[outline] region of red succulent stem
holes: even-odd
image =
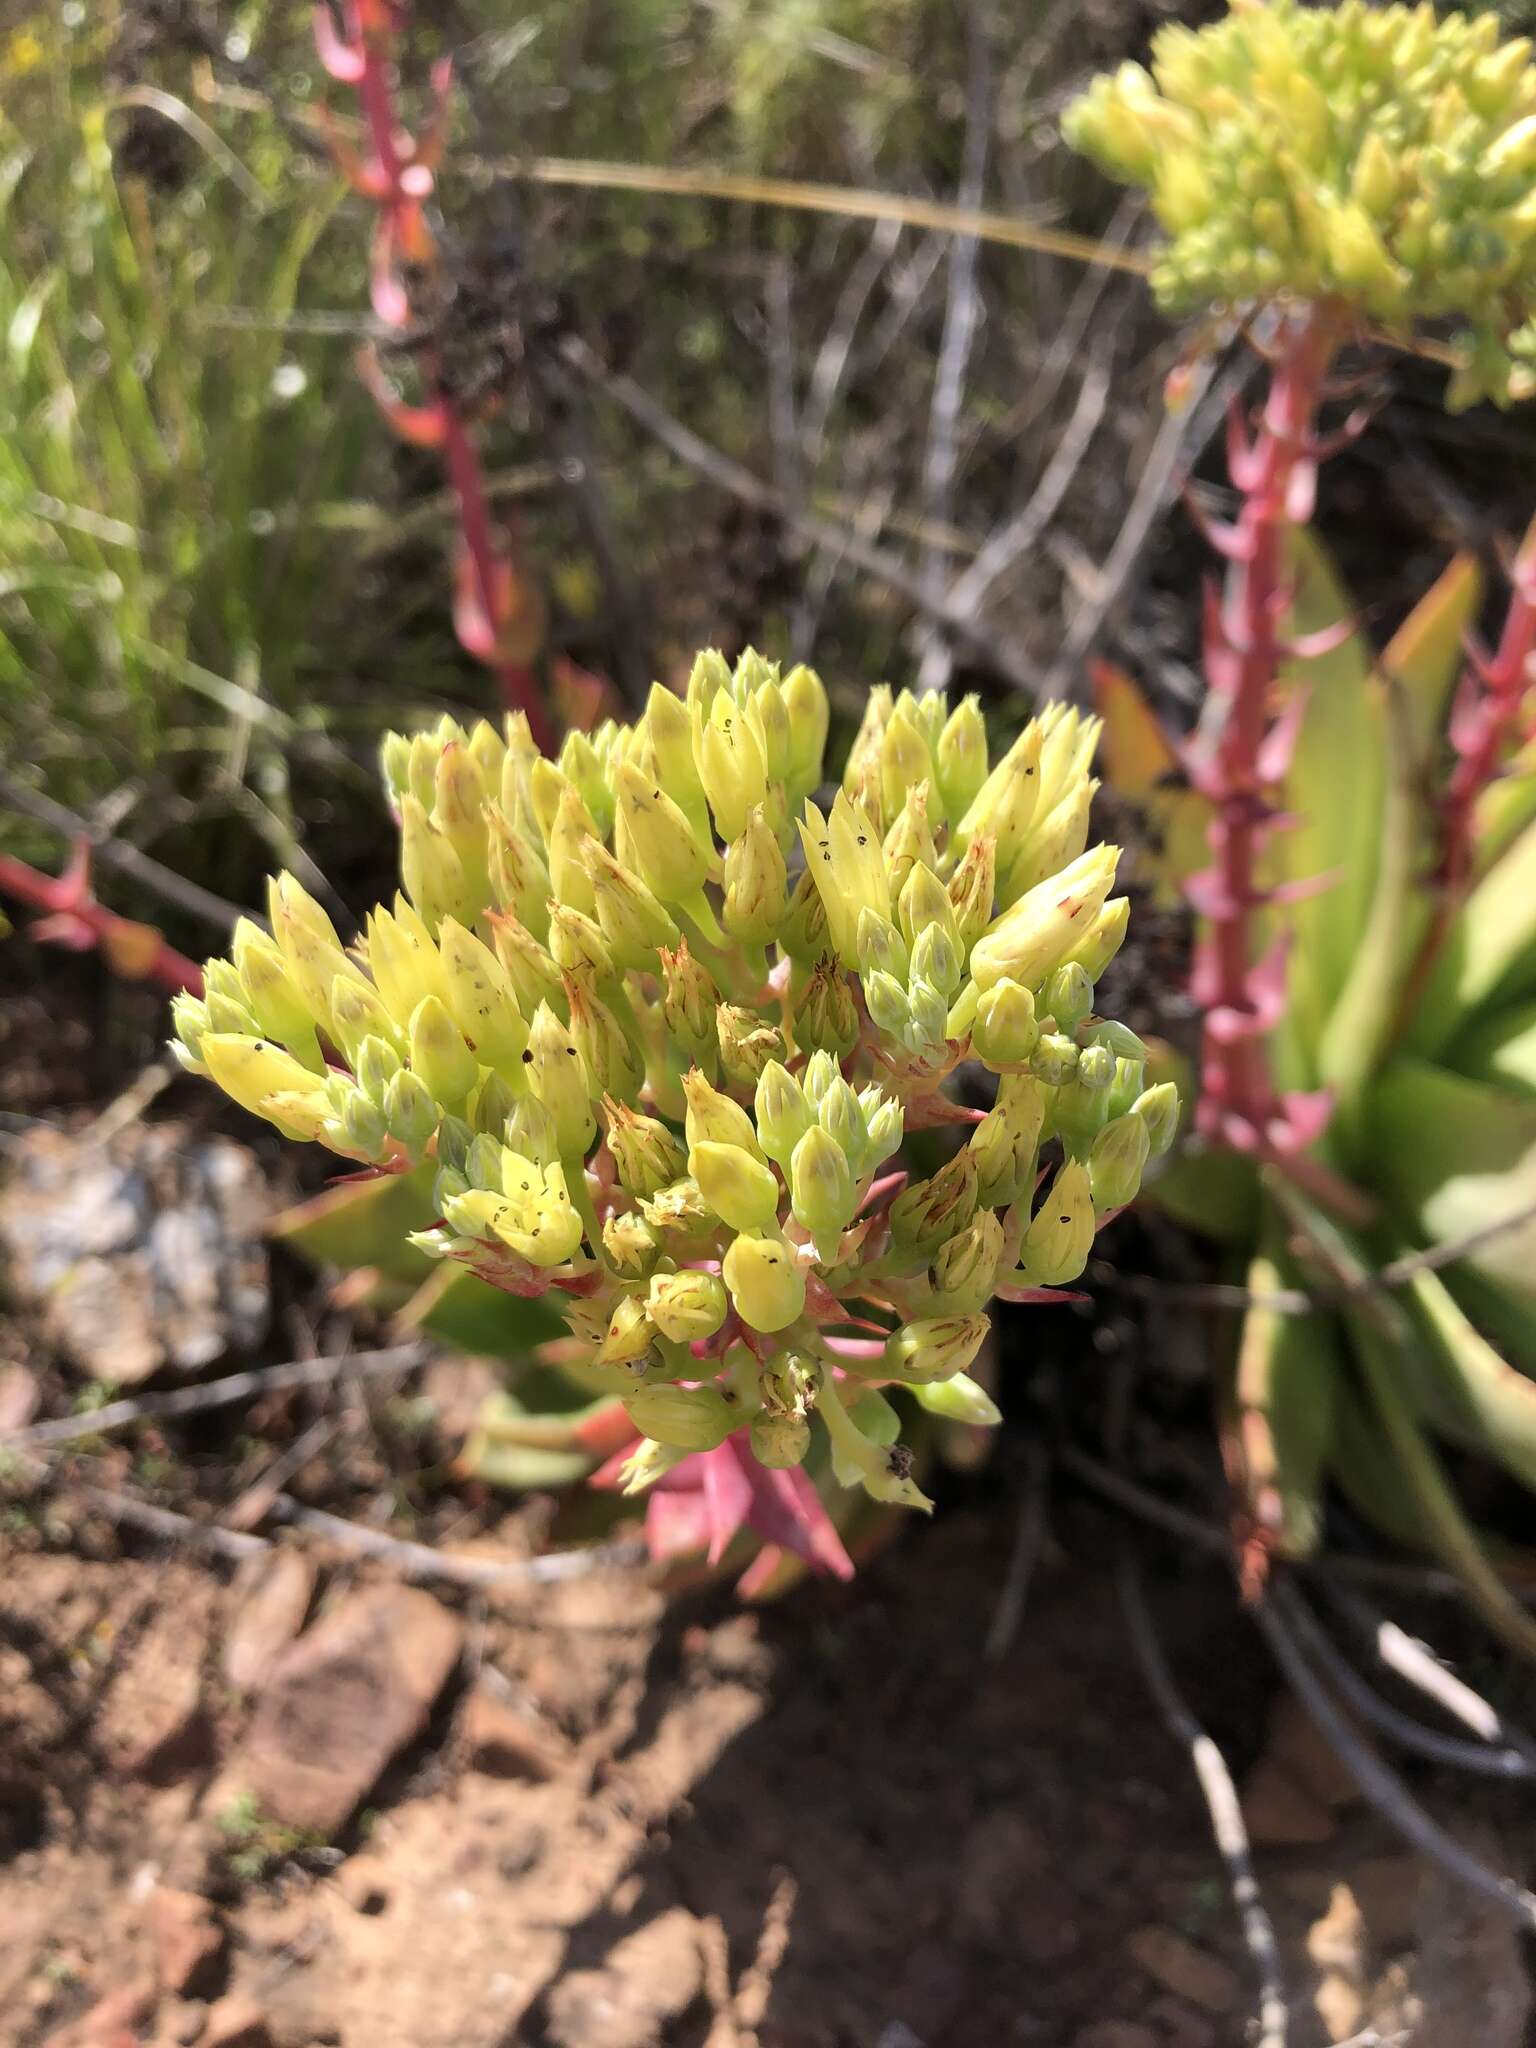
[[[1204,1015],[1199,1128],[1236,1149],[1308,1172],[1297,1156],[1318,1133],[1324,1112],[1315,1099],[1280,1095],[1272,1077],[1265,1039],[1277,1016],[1277,958],[1256,959],[1255,917],[1274,896],[1261,881],[1260,860],[1267,840],[1284,823],[1277,797],[1289,765],[1295,721],[1276,720],[1274,699],[1281,663],[1291,650],[1282,635],[1289,595],[1283,562],[1286,531],[1310,516],[1319,454],[1315,423],[1342,328],[1330,309],[1320,305],[1286,319],[1274,341],[1267,398],[1251,434],[1240,417],[1231,422],[1229,460],[1241,504],[1235,523],[1210,534],[1231,565],[1225,595],[1207,595],[1205,658],[1209,688],[1226,712],[1214,745],[1191,764],[1195,781],[1215,807],[1208,838],[1213,864],[1190,887],[1207,929],[1197,953],[1193,990]]]
[[[346,41],[338,42],[322,1],[315,33],[323,61],[338,80],[354,86],[368,131],[372,162],[359,167],[338,144],[337,163],[380,211],[375,244],[375,311],[398,326],[406,325],[407,288],[398,268],[401,258],[424,268],[436,254],[422,205],[432,188],[436,145],[424,146],[404,128],[396,105],[395,34],[401,11],[391,0],[345,0]],[[416,349],[419,369],[432,397],[431,407],[411,413],[407,438],[438,446],[453,489],[479,630],[460,632],[467,649],[495,673],[505,707],[525,713],[535,741],[546,754],[554,749],[555,731],[531,666],[509,655],[504,644],[518,583],[507,551],[498,545],[480,461],[464,413],[444,379],[438,350],[426,343]],[[386,417],[395,412],[404,431],[407,410],[384,403]],[[445,69],[438,81],[440,101],[445,97],[449,80]]]
[[[49,876],[15,857],[0,855],[0,892],[45,914],[30,928],[33,937],[80,952],[99,948],[113,970],[128,979],[149,981],[172,995],[187,990],[200,996],[203,984],[199,966],[168,944],[155,928],[110,911],[94,899],[90,884],[88,844],[79,843],[63,876]]]
[[[1448,897],[1457,901],[1469,883],[1475,858],[1474,814],[1478,800],[1497,775],[1517,736],[1536,643],[1536,545],[1526,544],[1513,565],[1510,601],[1498,647],[1485,658],[1471,657],[1460,679],[1451,719],[1450,736],[1457,757],[1441,802],[1441,880]]]

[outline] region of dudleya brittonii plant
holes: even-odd
[[[1152,277],[1159,298],[1173,311],[1262,302],[1281,296],[1319,302],[1333,297],[1395,331],[1446,317],[1463,324],[1466,361],[1452,383],[1451,404],[1529,397],[1536,388],[1536,183],[1536,76],[1526,38],[1501,42],[1497,14],[1437,16],[1431,5],[1305,7],[1292,0],[1235,0],[1226,19],[1198,31],[1168,25],[1154,39],[1151,72],[1131,63],[1096,81],[1063,123],[1069,140],[1122,182],[1144,185],[1167,237]]]
[[[992,1295],[1057,1289],[1082,1273],[1098,1221],[1135,1195],[1147,1157],[1171,1141],[1178,1109],[1171,1085],[1145,1086],[1144,1049],[1129,1030],[1094,1015],[1094,984],[1126,934],[1128,903],[1113,895],[1118,850],[1087,843],[1097,721],[1050,705],[992,766],[979,705],[873,691],[838,793],[818,804],[828,700],[811,670],[780,671],[749,651],[732,670],[717,653],[698,658],[684,699],[656,686],[639,723],[569,736],[556,762],[537,754],[522,718],[386,740],[383,771],[400,826],[402,891],[350,950],[291,875],[271,885],[271,933],[242,922],[230,958],[208,964],[205,996],[176,1005],[179,1057],[283,1131],[385,1172],[432,1168],[438,1223],[416,1241],[514,1295],[557,1293],[594,1392],[617,1392],[644,1440],[629,1469],[636,1487],[735,1434],[770,1471],[798,1465],[819,1417],[838,1479],[886,1501],[925,1505],[879,1384],[898,1382],[940,1415],[994,1422],[997,1410],[966,1372],[984,1339]],[[906,1131],[940,1125],[965,1139],[936,1173],[913,1184],[893,1163]],[[994,1107],[963,1109],[947,1083],[966,1060],[996,1076]]]

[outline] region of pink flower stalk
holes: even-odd
[[[406,277],[433,269],[438,252],[424,213],[446,142],[453,67],[445,60],[432,69],[433,114],[426,132],[412,135],[398,116],[395,100],[396,40],[407,10],[396,0],[342,0],[342,29],[326,0],[319,0],[314,16],[315,43],[321,63],[332,78],[355,89],[369,136],[369,155],[361,156],[332,128],[329,133],[333,158],[348,183],[377,207],[370,268],[372,306],[381,323],[404,332],[414,314]],[[531,666],[543,630],[539,609],[507,539],[495,530],[478,456],[462,409],[447,384],[438,351],[425,340],[413,351],[429,398],[423,405],[405,405],[390,391],[373,350],[361,352],[359,371],[393,429],[410,444],[439,450],[455,497],[460,530],[454,611],[455,630],[466,651],[494,671],[507,708],[522,711],[541,750],[552,752],[554,730]]]
[[[1452,707],[1448,736],[1457,757],[1440,804],[1441,864],[1439,877],[1447,898],[1442,914],[1448,920],[1471,878],[1475,852],[1473,825],[1477,801],[1498,773],[1517,738],[1536,648],[1536,530],[1534,526],[1512,564],[1510,601],[1498,646],[1490,652],[1471,646]]]
[[[1242,501],[1234,524],[1207,527],[1208,538],[1232,566],[1225,594],[1212,581],[1205,601],[1205,662],[1208,684],[1224,715],[1213,743],[1184,750],[1191,781],[1215,807],[1208,834],[1213,864],[1191,879],[1187,893],[1208,927],[1197,948],[1190,988],[1204,1016],[1199,1129],[1211,1138],[1311,1179],[1314,1169],[1300,1156],[1324,1129],[1330,1106],[1326,1094],[1278,1093],[1263,1043],[1284,1009],[1285,941],[1255,961],[1252,924],[1261,908],[1326,886],[1326,879],[1268,889],[1259,880],[1260,857],[1270,836],[1287,822],[1277,798],[1290,766],[1303,708],[1299,695],[1277,716],[1273,702],[1281,663],[1289,657],[1319,653],[1350,629],[1300,642],[1284,640],[1280,624],[1289,600],[1283,560],[1286,526],[1305,522],[1312,512],[1319,461],[1329,450],[1317,437],[1316,419],[1342,329],[1325,305],[1285,319],[1274,340],[1268,396],[1252,432],[1235,408],[1229,420],[1229,469]]]
[[[846,1581],[853,1576],[855,1567],[810,1478],[802,1469],[771,1470],[760,1465],[740,1431],[709,1452],[692,1453],[654,1483],[648,1495],[645,1534],[651,1556],[659,1562],[702,1552],[716,1565],[743,1527],[752,1529],[763,1545],[738,1583],[738,1593],[749,1598],[766,1586],[788,1550],[813,1568]],[[608,1491],[618,1486],[620,1471],[641,1434],[635,1430],[632,1441],[593,1474],[590,1484]]]
[[[11,856],[0,856],[0,891],[45,913],[28,927],[31,937],[75,951],[88,951],[99,947],[114,972],[126,979],[149,981],[170,995],[186,991],[201,996],[204,979],[198,966],[169,945],[157,928],[113,913],[96,901],[91,884],[89,841],[77,840],[64,874],[54,878]]]

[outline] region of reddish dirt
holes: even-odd
[[[1070,1513],[1007,1657],[991,1667],[981,1657],[1012,1535],[1009,1515],[964,1511],[910,1536],[848,1591],[809,1586],[775,1610],[745,1613],[714,1594],[667,1607],[638,1573],[608,1573],[534,1595],[465,1604],[465,1656],[429,1723],[337,1843],[273,1841],[263,1876],[242,1859],[235,1778],[250,1711],[221,1673],[221,1649],[238,1597],[210,1569],[184,1560],[51,1554],[34,1535],[15,1541],[0,1589],[0,1737],[7,1832],[0,1851],[0,2036],[21,2048],[57,2041],[166,2044],[217,2039],[231,1995],[253,2002],[277,2048],[914,2048],[1046,2043],[1075,2048],[1235,2048],[1246,2039],[1251,1986],[1192,1779],[1131,1674],[1095,1515]],[[1323,2042],[1305,1933],[1349,1877],[1372,1925],[1328,1922],[1373,2011],[1405,2012],[1450,1971],[1462,1988],[1438,1993],[1449,2033],[1415,2022],[1404,2042],[1515,2045],[1527,1990],[1512,1936],[1436,1896],[1379,1825],[1345,1813],[1322,1822],[1329,1840],[1269,1854],[1264,1870],[1301,1990],[1297,2048]],[[1156,1600],[1170,1653],[1219,1735],[1261,1724],[1268,1677],[1246,1626],[1222,1613],[1207,1577],[1162,1582]],[[212,1898],[229,1947],[201,2000],[162,1992],[137,2028],[68,2037],[60,2029],[154,1973],[157,1928],[194,1910],[155,1888]],[[321,1615],[358,1581],[342,1568],[321,1584]]]

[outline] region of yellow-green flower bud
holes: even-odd
[[[1030,1071],[1047,1086],[1058,1087],[1071,1080],[1075,1074],[1080,1051],[1075,1041],[1062,1032],[1051,1031],[1042,1034],[1030,1062]]]
[[[862,981],[865,1003],[872,1021],[883,1034],[899,1043],[904,1043],[912,1022],[912,1012],[905,989],[891,974],[876,970],[863,974]]]
[[[934,763],[927,739],[913,715],[911,699],[896,704],[881,736],[880,751],[881,790],[884,815],[893,818],[901,811],[911,790],[918,784],[930,782],[934,777]]]
[[[660,1255],[660,1242],[654,1230],[640,1213],[629,1211],[610,1217],[603,1225],[602,1234],[604,1247],[610,1261],[617,1271],[631,1277],[644,1277],[652,1272]]]
[[[501,1075],[493,1071],[482,1070],[481,1080],[469,1098],[466,1107],[466,1118],[475,1132],[502,1137],[521,1097],[512,1085]]]
[[[520,918],[509,912],[491,914],[488,920],[494,951],[507,976],[519,1009],[526,1018],[531,1016],[541,1002],[554,1002],[560,997],[562,989],[560,970],[551,953]],[[546,912],[544,923],[547,932],[550,922]]]
[[[214,988],[207,991],[204,999],[211,1028],[218,1033],[256,1038],[264,1035],[251,1011],[245,1002]]]
[[[448,837],[433,824],[424,807],[409,793],[401,800],[401,877],[406,894],[431,931],[435,931],[445,916],[475,916],[478,906],[473,903],[459,857]]]
[[[1040,1004],[1042,1013],[1054,1019],[1057,1030],[1074,1035],[1090,1014],[1093,1002],[1093,984],[1079,963],[1068,962],[1053,971],[1042,986]]]
[[[757,1136],[762,1152],[787,1172],[795,1146],[815,1120],[815,1111],[800,1084],[778,1060],[774,1058],[765,1066],[757,1081],[754,1102]]]
[[[804,1312],[806,1285],[804,1271],[789,1244],[782,1237],[737,1235],[722,1261],[722,1275],[738,1315],[749,1328],[770,1333],[786,1328]]]
[[[694,759],[721,838],[731,842],[741,835],[751,810],[764,802],[767,792],[767,766],[764,748],[755,727],[729,692],[716,694],[707,713],[696,707],[693,714]]]
[[[404,1031],[387,1010],[379,993],[372,984],[349,976],[338,975],[332,987],[331,1016],[336,1043],[349,1063],[356,1067],[361,1044],[368,1038],[381,1039],[398,1052],[404,1047]]]
[[[980,995],[971,1034],[972,1050],[987,1065],[997,1071],[1023,1066],[1034,1054],[1040,1035],[1034,1000],[1029,990],[1006,976]]]
[[[438,1127],[436,1153],[440,1165],[457,1173],[467,1179],[467,1166],[469,1149],[476,1134],[465,1120],[453,1115],[444,1115]]]
[[[517,1074],[528,1037],[528,1028],[515,999],[509,977],[491,949],[453,918],[445,918],[438,936],[450,1015],[481,1062],[508,1075]]]
[[[620,1297],[612,1312],[607,1331],[592,1360],[596,1365],[613,1364],[634,1367],[646,1358],[655,1341],[657,1333],[644,1299],[640,1294],[625,1294]]]
[[[989,1329],[988,1317],[980,1314],[958,1314],[920,1320],[906,1324],[887,1341],[881,1370],[884,1375],[907,1383],[918,1384],[945,1379],[967,1368],[979,1351]]]
[[[359,1045],[353,1066],[358,1085],[369,1099],[377,1105],[382,1105],[388,1085],[401,1070],[401,1060],[394,1047],[380,1037],[370,1036]]]
[[[437,1101],[447,1105],[461,1105],[479,1080],[479,1064],[444,1004],[435,995],[422,999],[410,1019],[409,1040],[411,1069],[419,1076]]]
[[[982,1309],[994,1293],[1004,1247],[1003,1227],[993,1209],[980,1209],[968,1229],[946,1240],[935,1255],[932,1264],[933,1286],[951,1309]]]
[[[824,1263],[832,1262],[841,1232],[853,1218],[857,1197],[854,1176],[843,1148],[818,1124],[806,1131],[792,1154],[789,1178],[792,1211],[796,1220],[809,1232]]]
[[[963,974],[959,949],[952,927],[931,923],[919,932],[912,949],[912,977],[924,980],[934,988],[947,1000],[958,989]]]
[[[423,997],[430,995],[445,1003],[448,989],[438,949],[418,914],[399,897],[392,912],[379,906],[370,916],[366,929],[365,953],[374,982],[388,1014],[403,1030]]]
[[[752,1452],[758,1463],[770,1470],[788,1470],[802,1465],[810,1447],[812,1429],[804,1415],[765,1409],[752,1416],[749,1435]]]
[[[546,1002],[540,1004],[531,1022],[525,1065],[532,1091],[545,1106],[554,1121],[559,1155],[574,1160],[585,1156],[596,1129],[591,1106],[591,1087],[584,1061],[574,1039]]]
[[[911,1024],[907,1042],[913,1051],[925,1051],[943,1044],[945,1036],[948,1004],[942,991],[920,976],[914,976],[908,990],[908,1001],[911,1012]]]
[[[437,768],[431,817],[433,826],[454,850],[462,877],[462,910],[457,914],[474,918],[485,908],[490,896],[488,834],[484,813],[490,789],[472,750],[460,743],[445,749]]]
[[[1160,1156],[1170,1148],[1177,1134],[1180,1111],[1178,1091],[1174,1083],[1170,1081],[1157,1084],[1138,1097],[1134,1105],[1135,1112],[1147,1126],[1151,1156]]]
[[[568,974],[565,978],[571,1036],[579,1052],[591,1085],[605,1094],[623,1101],[638,1098],[645,1076],[643,1057],[622,1023],[584,977]]]
[[[741,1414],[715,1386],[684,1387],[654,1384],[623,1398],[626,1411],[641,1433],[669,1447],[697,1452],[715,1449],[741,1423]]]
[[[1094,1043],[1080,1049],[1075,1079],[1078,1086],[1094,1092],[1106,1092],[1115,1078],[1116,1059],[1114,1054],[1105,1045]]]
[[[724,862],[724,923],[729,932],[746,945],[763,946],[777,934],[787,908],[787,871],[784,857],[761,802],[750,808],[742,830],[729,845]]]
[[[694,1059],[712,1064],[717,1053],[716,1014],[721,1002],[720,993],[708,971],[690,951],[684,938],[675,951],[662,950],[659,957],[664,981],[663,1015],[669,1033]]]
[[[822,765],[830,715],[826,691],[816,673],[802,664],[792,669],[781,685],[790,738],[790,760],[785,779],[793,792],[804,795],[817,787],[822,778]]]
[[[920,862],[937,869],[939,860],[929,816],[929,783],[922,781],[909,791],[884,839],[882,849],[891,897],[897,898],[913,867]]]
[[[1096,1223],[1087,1167],[1078,1161],[1069,1160],[1063,1164],[1024,1233],[1020,1251],[1020,1274],[1027,1285],[1060,1286],[1080,1276],[1091,1251]]]
[[[1037,1155],[1046,1109],[1046,1093],[1041,1084],[1028,1075],[1006,1074],[999,1088],[997,1104],[975,1128],[967,1146],[977,1169],[979,1200],[989,1207],[1007,1206],[1026,1197],[1034,1185]]]
[[[418,1159],[430,1144],[438,1119],[438,1107],[420,1074],[405,1070],[395,1076],[385,1091],[383,1106],[390,1137],[403,1146],[413,1159]]]
[[[823,900],[808,867],[798,878],[790,896],[783,923],[777,935],[778,944],[786,956],[803,966],[809,966],[830,948],[831,938]]]
[[[269,884],[268,907],[273,933],[290,975],[308,1012],[329,1036],[334,1036],[331,1027],[331,993],[337,977],[362,979],[356,966],[346,955],[325,912],[291,875],[284,873]],[[410,1013],[408,1008],[399,1013],[402,1019]]]
[[[753,1086],[769,1062],[781,1059],[787,1050],[783,1035],[777,1026],[763,1023],[756,1012],[724,1003],[717,1007],[715,1023],[722,1067],[727,1078],[740,1087]]]
[[[995,890],[996,844],[991,834],[981,833],[972,839],[949,881],[948,892],[953,908],[957,941],[962,958],[968,960],[971,949],[992,921]]]
[[[822,1049],[841,1057],[851,1051],[859,1036],[858,1013],[849,985],[829,955],[816,964],[794,1008],[793,1027],[797,1043],[804,1049]]]
[[[823,1382],[817,1406],[830,1440],[835,1470],[844,1483],[859,1483],[876,1500],[930,1510],[932,1505],[911,1477],[913,1462],[911,1452],[898,1443],[878,1444],[860,1429],[846,1408],[836,1383],[828,1376]]]
[[[487,816],[490,901],[502,911],[513,915],[536,936],[542,936],[547,926],[546,906],[552,890],[547,863],[527,828],[514,823],[503,811],[488,805]]]
[[[612,830],[614,811],[613,795],[607,781],[604,764],[586,735],[574,730],[567,733],[557,758],[559,768],[581,797],[599,835],[605,835]]]
[[[622,969],[655,972],[658,950],[679,945],[679,934],[674,919],[643,881],[627,869],[597,840],[584,843],[597,917],[612,963]]]
[[[934,1175],[910,1186],[897,1196],[888,1213],[892,1240],[897,1247],[931,1255],[944,1241],[968,1225],[976,1210],[978,1198],[978,1169],[973,1149],[967,1144]]]
[[[621,1490],[626,1497],[641,1494],[692,1453],[688,1449],[666,1444],[644,1437],[620,1468]]]
[[[1149,1132],[1145,1121],[1133,1111],[1107,1122],[1095,1138],[1087,1160],[1093,1206],[1098,1217],[1128,1204],[1137,1195],[1150,1151]]]
[[[211,1029],[206,1006],[202,1000],[184,991],[173,997],[171,1009],[176,1041],[172,1048],[180,1064],[189,1072],[206,1073],[201,1058],[200,1048],[202,1039]]]
[[[581,975],[591,982],[613,980],[617,972],[615,960],[607,940],[595,918],[568,905],[551,901],[549,951],[562,976]]]
[[[943,884],[931,867],[920,863],[914,865],[900,894],[897,909],[898,922],[909,947],[915,945],[918,935],[933,923],[941,926],[958,945],[958,933],[953,905]]]
[[[664,1338],[682,1345],[712,1337],[723,1327],[729,1305],[724,1283],[714,1274],[689,1270],[652,1277],[646,1299],[651,1320]]]
[[[238,1104],[260,1117],[269,1113],[263,1106],[265,1099],[279,1093],[325,1100],[324,1084],[289,1053],[273,1042],[210,1031],[201,1036],[197,1054],[218,1086]]]
[[[381,1105],[371,1100],[358,1088],[348,1090],[339,1118],[347,1150],[357,1157],[371,1162],[379,1160],[386,1151],[389,1134],[388,1119]]]
[[[539,1098],[530,1092],[518,1096],[505,1122],[503,1136],[509,1146],[546,1168],[559,1158],[559,1132],[553,1115]]]
[[[632,762],[623,761],[615,769],[615,787],[628,838],[646,883],[662,903],[682,907],[692,914],[695,904],[702,904],[703,884],[714,877],[718,863],[712,847],[697,835],[684,812],[656,782],[643,775]]]
[[[877,971],[886,974],[899,986],[904,986],[910,971],[910,954],[906,943],[892,922],[869,908],[860,911],[856,933],[859,972],[862,979]]]
[[[857,1176],[860,1162],[867,1143],[865,1105],[846,1079],[838,1074],[823,1091],[816,1106],[816,1122],[840,1148]]]
[[[233,949],[234,964],[248,1004],[261,1035],[282,1042],[318,1071],[322,1065],[315,1042],[315,1021],[276,943],[248,918],[240,918],[234,930]]]
[[[870,816],[840,790],[827,819],[811,801],[806,803],[800,829],[809,872],[822,899],[833,947],[845,967],[858,967],[857,931],[860,912],[867,907],[882,917],[890,916],[890,892],[880,837]]]
[[[664,1235],[669,1235],[686,1244],[712,1235],[718,1226],[716,1215],[705,1201],[696,1181],[690,1176],[684,1176],[641,1202],[642,1213],[655,1231]]]
[[[983,992],[1005,976],[1035,988],[1063,961],[1071,958],[1105,903],[1113,883],[1118,862],[1118,849],[1101,844],[1080,856],[1068,869],[1047,879],[1021,897],[972,949],[971,973]]]
[[[734,1231],[746,1231],[766,1227],[776,1220],[780,1194],[779,1184],[770,1167],[741,1146],[706,1139],[689,1146],[688,1167],[709,1206]]]
[[[912,1395],[927,1412],[941,1419],[981,1427],[995,1427],[1002,1422],[1001,1412],[989,1394],[966,1373],[958,1372],[946,1379],[912,1385]]]
[[[897,1151],[904,1135],[904,1116],[901,1104],[892,1098],[883,1097],[878,1103],[866,1108],[866,1140],[861,1167],[863,1172],[871,1172]]]
[[[751,1118],[743,1107],[713,1087],[699,1070],[693,1069],[682,1079],[686,1102],[685,1131],[689,1150],[706,1140],[742,1148],[758,1161],[763,1157]]]
[[[979,794],[988,774],[988,747],[985,723],[977,696],[967,695],[947,718],[936,749],[936,782],[947,818],[954,824],[963,818]]]

